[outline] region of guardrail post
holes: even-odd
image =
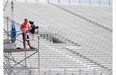
[[[74,75],[74,73],[71,74]]]
[[[82,72],[80,68],[79,73],[79,75],[83,75],[82,74],[81,72]]]
[[[81,5],[81,0],[79,0],[79,4]]]
[[[102,75],[102,72],[99,74]]]
[[[51,69],[49,69],[49,75],[51,75]]]
[[[70,0],[69,0],[69,4],[70,4]]]
[[[9,26],[8,21],[9,23],[9,17],[7,15],[7,29],[8,35],[7,33],[7,38],[9,41]]]
[[[59,72],[56,74],[59,75]]]
[[[99,5],[101,5],[101,0],[99,0]]]
[[[40,43],[40,38],[39,27],[38,30],[38,69],[39,75],[40,75],[40,49],[39,51],[40,47],[39,45]]]
[[[89,5],[91,5],[91,0],[89,0]]]
[[[66,67],[64,70],[64,75],[66,75]]]
[[[60,0],[58,0],[59,5],[60,4]]]
[[[109,7],[111,5],[110,0],[108,0],[109,2]]]
[[[96,75],[96,70],[94,68],[94,75]]]
[[[51,1],[47,0],[48,5],[50,2]]]

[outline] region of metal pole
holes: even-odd
[[[5,11],[7,5],[9,1],[10,0],[7,0],[7,1],[4,7],[3,11]]]
[[[39,28],[38,29],[38,69],[39,75],[40,75],[40,55],[39,50],[40,52],[39,47],[39,43],[40,39]]]
[[[51,75],[51,69],[49,69],[49,75]]]
[[[60,4],[60,0],[58,0],[59,5]]]
[[[13,0],[11,2],[11,18],[13,21],[14,15],[14,5]]]
[[[8,25],[9,27],[8,23],[9,17],[7,15],[7,32],[8,32],[7,36],[7,40],[9,40],[9,29]]]
[[[70,0],[69,0],[69,4],[70,4]]]
[[[26,59],[26,49],[24,49],[25,51],[25,69],[27,65],[26,62],[27,64]],[[25,70],[25,75],[26,75],[26,68]]]
[[[111,5],[110,0],[108,0],[109,2],[109,7]]]
[[[102,75],[102,72],[99,74]]]
[[[99,5],[101,5],[101,0],[99,0]]]
[[[51,1],[47,0],[48,5],[50,2]]]
[[[79,4],[81,5],[81,1],[79,0]]]
[[[81,68],[79,71],[79,75],[81,75]]]
[[[64,70],[64,75],[66,75],[66,67]]]
[[[91,0],[89,0],[89,5],[91,5]]]
[[[96,70],[94,70],[94,75],[96,75]]]

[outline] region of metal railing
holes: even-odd
[[[41,70],[40,73],[40,75],[110,75],[106,72],[107,73],[99,72],[100,73],[96,72],[96,70],[91,70],[81,69],[77,69],[75,68],[74,70],[70,69],[65,69],[67,68],[61,69],[54,68],[50,68],[46,70]],[[37,71],[33,70],[31,70],[31,74],[34,75],[38,75]],[[75,71],[75,69],[76,69],[76,70]]]
[[[43,0],[45,1],[41,0],[33,0],[34,3],[40,3],[38,2],[46,3],[50,4],[49,3],[62,4],[77,4],[81,5],[85,4],[90,5],[105,5],[112,6],[112,0],[85,0],[87,1],[83,0]],[[26,0],[21,0],[24,2],[30,2],[32,1]],[[20,0],[15,0],[15,2],[19,1]]]

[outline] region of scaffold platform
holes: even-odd
[[[6,53],[14,52],[18,52],[31,51],[37,51],[37,49],[4,49],[5,54]]]

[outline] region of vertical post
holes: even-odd
[[[70,4],[70,0],[69,0],[69,4]]]
[[[9,17],[7,15],[7,40],[9,40],[9,28],[8,25],[9,27],[8,23]]]
[[[11,20],[13,20],[14,16],[14,5],[13,0],[11,2]]]
[[[81,68],[79,71],[79,75],[81,75]]]
[[[48,5],[50,2],[51,1],[47,0]]]
[[[81,5],[81,0],[79,0],[79,4]]]
[[[64,75],[66,75],[66,67],[64,70]]]
[[[99,0],[99,5],[101,5],[101,0]]]
[[[99,74],[102,75],[102,72]]]
[[[96,75],[96,70],[94,68],[94,75]]]
[[[91,0],[89,0],[89,5],[91,5]]]
[[[59,75],[59,72],[56,74]]]
[[[109,7],[111,5],[110,0],[108,0],[109,2]]]
[[[60,0],[58,0],[59,5],[60,4]]]
[[[40,54],[39,51],[40,53],[39,46],[40,36],[39,31],[39,27],[38,30],[38,69],[39,75],[40,75]]]
[[[49,69],[49,75],[51,75],[51,69]]]
[[[26,67],[27,65],[26,62],[27,64],[26,59],[26,49],[24,49],[25,51],[25,75],[26,75]]]

